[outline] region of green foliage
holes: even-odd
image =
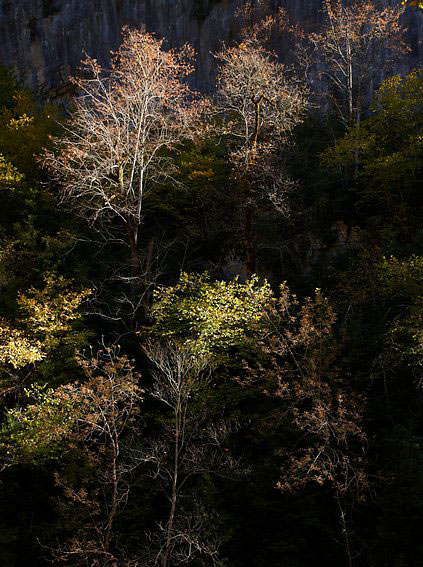
[[[31,287],[28,292],[19,294],[18,299],[18,305],[22,314],[21,323],[27,330],[35,336],[41,336],[46,348],[50,349],[56,347],[58,338],[67,335],[71,335],[73,330],[73,323],[81,319],[80,306],[91,293],[88,289],[78,291],[72,290],[72,283],[64,277],[49,273],[44,276],[44,287],[40,290]],[[74,334],[70,340],[74,347],[80,346],[79,337]]]
[[[152,310],[152,316],[154,321],[152,330],[155,335],[167,339],[182,339],[199,353],[210,353],[219,352],[241,344],[248,333],[257,328],[273,301],[272,291],[268,283],[260,284],[258,278],[253,276],[250,280],[243,284],[236,280],[230,282],[218,281],[211,281],[208,275],[191,275],[183,273],[178,284],[158,290],[155,294],[155,300]]]
[[[218,262],[227,249],[232,246],[234,235],[237,229],[237,218],[238,206],[228,163],[225,159],[226,150],[222,141],[213,138],[199,147],[187,144],[175,158],[176,171],[174,175],[177,184],[166,182],[148,195],[144,208],[145,218],[143,230],[145,235],[154,237],[165,229],[166,242],[172,242],[172,254],[167,257],[167,276],[173,279],[178,277],[182,266],[191,266],[191,269],[203,270],[205,266],[197,267],[199,254],[206,255],[214,262]]]
[[[13,72],[9,69],[5,67],[0,67],[0,108],[10,108],[14,105],[13,98],[17,87],[16,82],[13,76]]]
[[[303,178],[296,191],[290,220],[279,215],[268,201],[259,203],[255,224],[260,276],[247,281],[220,281],[222,260],[239,245],[240,195],[234,189],[226,147],[214,134],[198,148],[187,144],[174,158],[176,187],[165,181],[148,195],[143,212],[143,242],[152,242],[152,267],[167,286],[156,289],[148,333],[161,348],[193,353],[197,363],[211,363],[190,402],[193,417],[200,416],[199,435],[208,421],[228,420],[235,427],[223,449],[245,466],[245,476],[218,478],[208,470],[201,481],[190,482],[189,498],[219,510],[219,517],[210,528],[221,542],[229,565],[322,565],[336,567],[346,563],[333,492],[357,487],[347,512],[354,563],[378,567],[419,564],[421,554],[422,404],[415,387],[423,384],[423,200],[421,189],[423,170],[423,73],[417,72],[389,78],[383,84],[368,115],[345,134],[332,124],[310,120],[297,131],[298,142],[286,158],[292,174]],[[104,249],[90,233],[81,234],[76,247],[76,220],[60,212],[36,162],[56,125],[54,109],[40,107],[29,93],[17,88],[11,74],[0,68],[0,342],[1,402],[0,452],[3,468],[0,504],[3,510],[0,564],[44,566],[37,539],[49,546],[74,536],[75,547],[92,518],[101,518],[100,528],[107,526],[101,500],[111,495],[113,427],[122,433],[119,461],[125,481],[136,481],[123,516],[114,523],[115,539],[140,558],[140,534],[151,529],[168,504],[157,492],[153,461],[145,462],[145,447],[157,442],[174,417],[150,397],[146,399],[141,420],[139,379],[131,360],[81,360],[74,354],[85,347],[90,334],[85,325],[95,329],[97,338],[122,335],[124,348],[139,353],[138,342],[131,332],[142,323],[134,318],[126,329],[111,317],[83,319],[82,308],[89,294],[85,282],[92,277],[101,284],[123,258],[117,242]],[[75,507],[68,505],[70,521],[55,517],[50,507],[63,487]],[[181,268],[200,271],[215,265],[212,275],[179,275]],[[340,220],[345,228],[345,242],[337,242],[333,224]],[[296,296],[284,285],[274,295],[264,276],[278,289],[283,274]],[[362,488],[368,478],[372,495],[366,503]],[[165,463],[170,451],[158,443],[158,453]],[[89,542],[99,541],[96,529],[89,532]],[[120,293],[119,283],[112,279],[113,292]],[[146,359],[140,357],[134,365],[147,366]]]
[[[423,138],[421,134],[423,126],[423,108],[421,102],[423,98],[423,74],[419,71],[415,71],[403,77],[398,75],[385,80],[378,91],[376,101],[373,106],[373,115],[363,121],[359,127],[352,128],[337,143],[334,147],[327,150],[323,156],[324,162],[329,169],[341,170],[354,181],[363,201],[371,205],[383,205],[388,212],[401,222],[407,217],[416,213],[413,209],[421,205],[420,181],[423,169]]]
[[[60,457],[63,453],[64,447],[62,441],[71,431],[77,418],[75,400],[70,396],[66,394],[66,390],[56,391],[46,386],[34,385],[24,390],[25,396],[32,402],[24,407],[9,409],[6,413],[6,420],[1,432],[0,441],[0,452],[3,456],[4,464],[28,463],[35,464]]]
[[[423,257],[417,256],[413,256],[404,260],[399,260],[392,256],[389,258],[384,257],[376,266],[377,276],[377,282],[381,294],[386,297],[415,298],[423,293]]]
[[[139,375],[134,372],[132,362],[125,356],[118,356],[116,350],[106,349],[89,360],[79,357],[78,362],[86,378],[84,383],[75,382],[52,388],[45,385],[33,384],[24,390],[25,397],[18,407],[6,410],[6,419],[1,431],[0,452],[4,454],[4,465],[21,464],[37,464],[58,458],[68,449],[78,445],[80,450],[88,452],[90,443],[95,447],[96,442],[98,447],[92,459],[100,457],[105,449],[105,440],[113,444],[126,428],[133,426],[133,419],[138,413],[138,402],[141,398],[141,391],[138,385]]]
[[[0,153],[17,168],[21,174],[33,179],[37,172],[36,157],[49,142],[49,136],[58,129],[57,123],[58,113],[57,108],[50,105],[41,108],[35,101],[30,92],[18,88],[8,72],[2,71],[0,75],[0,85],[2,92],[0,100]]]
[[[13,190],[23,179],[23,175],[10,163],[6,161],[4,157],[0,153],[0,190],[9,189]]]
[[[11,308],[15,302],[16,290],[42,280],[40,275],[48,271],[57,269],[61,254],[73,245],[65,235],[74,221],[69,217],[65,217],[57,207],[53,195],[46,189],[45,174],[39,166],[37,157],[49,143],[49,136],[57,130],[57,122],[58,110],[50,105],[42,107],[29,92],[18,88],[10,72],[0,68],[0,203],[1,281],[2,289],[0,304],[1,311],[8,316],[13,315]]]
[[[51,274],[47,274],[44,279],[44,287],[40,290],[32,288],[25,293],[20,293],[17,300],[19,315],[13,325],[4,319],[0,320],[0,362],[10,371],[22,369],[44,359],[60,346],[62,350],[61,357],[65,351],[74,352],[84,344],[87,338],[86,333],[75,328],[75,324],[81,319],[80,307],[89,294],[90,290],[74,291],[71,286],[71,282],[62,277]]]
[[[377,274],[381,296],[394,307],[394,317],[386,335],[385,348],[378,361],[378,368],[385,368],[389,365],[391,371],[404,365],[410,367],[414,377],[419,385],[423,385],[423,257],[414,256],[405,260],[399,260],[394,257],[384,258],[377,267]]]

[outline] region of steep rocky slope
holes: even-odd
[[[198,65],[197,86],[203,90],[209,90],[213,83],[213,57],[209,54],[218,48],[222,41],[229,41],[236,33],[236,20],[234,16],[237,6],[245,0],[0,0],[0,65],[13,67],[19,79],[43,96],[59,96],[66,87],[68,77],[78,66],[84,52],[96,57],[103,62],[107,61],[109,51],[118,45],[120,30],[123,24],[138,26],[144,24],[150,29],[166,37],[173,46],[188,41],[196,47],[198,55]],[[317,25],[320,16],[321,0],[274,0],[274,5],[282,4],[291,12],[295,20],[312,27]],[[410,37],[413,45],[413,62],[419,56],[420,42],[423,35],[423,18],[415,12],[407,16]]]

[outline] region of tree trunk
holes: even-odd
[[[130,247],[131,255],[131,293],[133,299],[140,290],[140,281],[142,273],[141,261],[138,249],[138,227],[129,221],[126,224],[126,228],[128,236],[128,242]]]
[[[252,238],[253,240],[252,227],[254,216],[254,208],[251,202],[251,198],[248,194],[246,200],[244,207],[244,217],[243,221],[244,225],[244,235],[243,233],[246,262],[246,266],[247,276],[250,277],[255,273],[256,269],[256,252],[253,245]]]
[[[167,524],[166,538],[165,551],[161,563],[161,567],[168,567],[170,563],[172,547],[172,536],[174,525],[176,511],[178,491],[179,458],[179,453],[180,449],[179,445],[180,441],[181,417],[181,408],[179,400],[175,409],[175,443],[174,452],[173,475],[172,484],[171,507]]]
[[[113,452],[112,479],[112,484],[113,488],[111,505],[105,532],[104,543],[104,551],[109,554],[110,545],[112,537],[112,533],[113,525],[118,509],[118,486],[119,482],[117,468],[117,463],[119,448],[118,450],[118,445],[115,445]]]
[[[251,141],[251,146],[247,160],[246,168],[241,179],[241,190],[243,210],[242,226],[243,230],[243,240],[246,265],[246,270],[248,277],[254,274],[256,270],[256,252],[253,245],[253,234],[254,206],[252,200],[252,193],[249,181],[249,174],[256,160],[258,139],[260,130],[261,108],[262,95],[252,98],[255,108],[255,123],[254,130]]]
[[[144,308],[146,312],[151,308],[152,302],[152,296],[151,283],[154,281],[151,276],[152,272],[152,268],[154,248],[154,237],[148,240],[146,250],[146,254],[144,274],[145,288],[144,294],[143,301]]]
[[[354,179],[357,180],[359,171],[359,156],[360,158],[357,137],[355,142],[354,157]],[[358,103],[357,107],[355,123],[354,128],[355,126],[355,133],[356,137],[358,136],[358,132],[360,127],[361,117],[361,105],[359,104]]]
[[[131,273],[133,278],[138,278],[141,274],[141,263],[138,250],[138,227],[131,222],[127,222],[126,227],[131,254]]]

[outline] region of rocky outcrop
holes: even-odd
[[[223,41],[229,42],[237,34],[236,9],[244,0],[0,0],[0,65],[13,67],[19,79],[45,97],[60,96],[68,83],[68,77],[77,70],[84,53],[96,57],[103,63],[107,63],[110,50],[119,46],[120,30],[125,23],[134,26],[145,25],[148,29],[166,37],[172,46],[188,42],[193,44],[197,51],[197,87],[204,91],[211,90],[213,85],[214,61],[211,52],[216,51]],[[278,4],[286,7],[296,20],[310,29],[317,25],[320,18],[321,0],[274,0],[275,9]],[[419,58],[423,33],[423,17],[415,12],[408,16],[409,32],[413,47],[413,63]]]
[[[102,63],[107,63],[109,52],[118,46],[122,25],[139,26],[145,24],[147,28],[167,38],[170,44],[177,45],[188,41],[197,48],[199,69],[198,86],[207,90],[211,83],[213,62],[209,52],[218,48],[220,40],[231,36],[237,0],[0,0],[0,65],[13,67],[18,78],[41,94],[54,96],[66,85],[69,75],[77,69],[85,53],[98,58]]]

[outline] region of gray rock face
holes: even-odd
[[[70,74],[76,71],[85,53],[95,57],[102,63],[107,63],[109,52],[119,45],[122,25],[139,26],[145,24],[147,28],[167,38],[171,45],[177,45],[188,41],[198,49],[198,65],[200,72],[197,85],[207,90],[211,83],[213,60],[208,51],[217,49],[221,40],[231,36],[237,0],[0,0],[0,65],[13,67],[18,78],[41,94],[59,95]]]
[[[0,0],[0,65],[13,67],[19,80],[43,96],[53,98],[66,92],[69,75],[75,73],[85,53],[95,57],[102,63],[107,64],[110,51],[119,45],[121,28],[125,24],[132,26],[144,26],[169,40],[170,45],[179,45],[187,41],[196,48],[198,71],[195,85],[203,91],[212,90],[214,81],[214,61],[211,52],[218,50],[223,41],[230,42],[237,32],[236,9],[244,0]],[[317,26],[320,18],[321,0],[274,0],[274,5],[284,5],[296,20],[310,29]],[[409,32],[413,47],[411,67],[419,59],[423,34],[423,16],[414,11],[407,16]]]

